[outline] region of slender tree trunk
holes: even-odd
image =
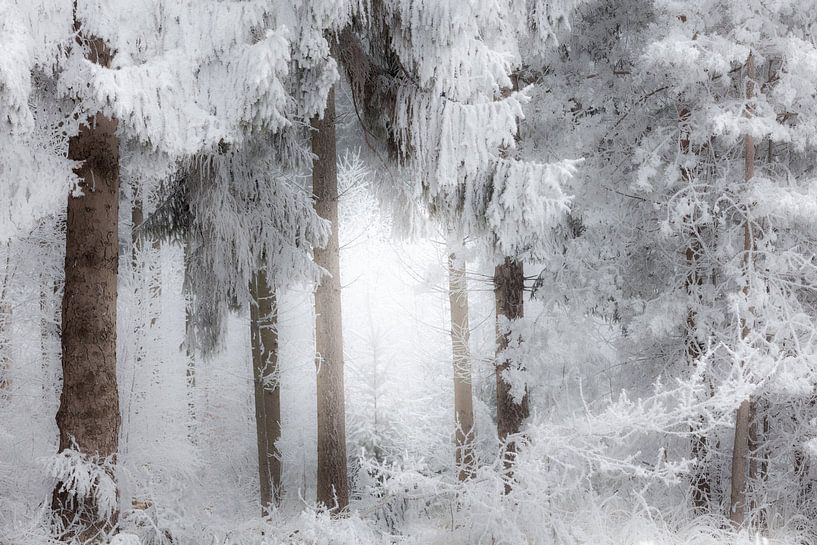
[[[196,336],[193,320],[193,307],[192,302],[189,297],[185,297],[185,336],[183,345],[187,359],[187,380],[188,384],[191,388],[195,388],[196,383],[195,376],[195,354]],[[184,271],[185,277],[184,282],[185,286],[189,285],[191,275],[190,271],[192,258],[191,253],[190,242],[188,239],[184,244]],[[189,292],[186,288],[184,291]]]
[[[151,315],[150,320],[150,328],[154,329],[158,320],[162,313],[162,259],[161,250],[162,242],[158,238],[154,238],[151,242],[152,251],[154,257],[150,271],[149,298],[150,303],[148,307]]]
[[[149,288],[148,292],[149,294],[150,324],[151,328],[156,324],[158,317],[161,313],[162,280],[161,267],[161,239],[152,236],[151,245],[155,259],[150,269]],[[144,221],[143,202],[136,197],[136,188],[133,188],[131,216],[133,230],[132,235],[133,263],[136,264],[137,260],[137,253],[142,251],[144,244],[144,237],[135,231]]]
[[[131,208],[132,238],[132,261],[136,266],[137,260],[137,256],[142,248],[142,239],[137,232],[137,228],[144,222],[144,215],[141,201],[137,199],[135,187],[131,188],[132,194]]]
[[[759,398],[751,403],[750,424],[748,446],[750,460],[749,464],[748,481],[754,484],[757,490],[761,490],[768,478],[768,450],[761,447],[762,441],[768,437],[769,432],[768,403]],[[756,498],[752,498],[751,506],[754,516],[751,522],[752,527],[759,530],[766,527],[767,517],[767,510],[765,506],[759,506]]]
[[[709,511],[711,490],[710,478],[706,466],[706,461],[708,454],[707,436],[699,431],[701,422],[691,426],[691,454],[697,461],[691,475],[692,498],[693,508],[698,515]],[[699,291],[703,283],[703,278],[698,263],[701,252],[700,231],[694,226],[688,230],[689,243],[685,250],[685,256],[689,271],[685,281],[685,287],[688,295],[696,297],[700,303],[700,295]],[[687,324],[685,350],[687,362],[693,368],[697,365],[702,353],[702,347],[696,335],[697,313],[691,306],[687,313]],[[682,155],[686,156],[690,152],[689,127],[690,111],[684,107],[679,113],[680,137],[679,147]],[[681,167],[681,178],[690,185],[694,176],[687,167]],[[691,221],[695,218],[686,218]]]
[[[65,267],[65,287],[62,309],[62,355],[63,385],[56,419],[59,430],[59,451],[76,448],[85,455],[116,458],[120,421],[116,371],[116,315],[118,260],[119,151],[116,120],[97,113],[85,121],[78,134],[69,140],[68,158],[83,162],[75,171],[81,181],[82,196],[68,196]],[[99,513],[96,497],[71,498],[63,483],[58,483],[53,494],[52,507],[64,524],[80,522],[75,534],[81,541],[89,540],[115,526],[116,515],[106,521]],[[110,66],[111,51],[101,39],[84,39],[81,34],[78,40],[86,43],[89,61],[105,66]]]
[[[11,354],[11,346],[12,336],[11,332],[12,324],[12,306],[0,298],[0,401],[6,397],[5,391],[11,384],[11,379],[9,375],[12,363]]]
[[[475,437],[470,354],[469,342],[470,334],[468,297],[465,270],[465,263],[452,252],[449,257],[449,293],[454,380],[455,433],[456,443],[455,459],[459,480],[463,481],[472,477],[475,471],[474,442]]]
[[[11,346],[12,308],[10,304],[7,300],[7,292],[11,277],[11,241],[6,243],[6,264],[4,272],[2,288],[0,288],[0,401],[5,397],[4,390],[6,390],[10,384],[10,379],[8,375],[11,364]]]
[[[504,462],[507,472],[505,492],[509,493],[511,489],[512,467],[516,457],[517,448],[515,443],[506,444],[508,436],[520,432],[522,421],[529,415],[527,390],[520,403],[516,403],[511,394],[510,387],[502,375],[511,363],[507,360],[500,361],[500,355],[509,345],[509,335],[505,330],[504,321],[512,322],[523,317],[524,277],[523,263],[515,258],[506,256],[503,263],[495,267],[494,284],[496,311],[496,352],[497,358],[495,371],[496,385],[497,436],[504,447]],[[503,90],[503,96],[507,96],[513,91],[518,90],[518,78],[516,74],[511,75],[512,88]],[[508,149],[502,148],[499,155],[505,159],[508,155]]]
[[[195,335],[193,323],[193,317],[192,302],[186,294],[184,298],[185,310],[185,335],[183,344],[186,360],[186,378],[189,422],[188,431],[188,437],[193,445],[198,443],[197,433],[196,386],[195,341]],[[186,286],[189,282],[191,259],[190,243],[187,239],[184,243],[183,256],[183,266],[185,277],[184,282]]]
[[[136,193],[137,189],[134,185],[131,189],[131,222],[132,228],[131,232],[132,252],[131,256],[133,285],[137,300],[142,296],[143,269],[140,265],[142,257],[143,241],[136,231],[137,227],[143,223],[144,219],[142,204]],[[140,306],[141,311],[135,321],[133,334],[135,338],[135,361],[136,369],[141,372],[143,365],[146,344],[145,323],[145,313]]]
[[[508,436],[519,432],[523,421],[528,415],[528,396],[526,391],[520,403],[516,403],[511,394],[510,387],[501,375],[511,364],[508,360],[499,361],[499,357],[509,344],[509,335],[503,324],[506,320],[511,322],[523,317],[524,274],[522,262],[506,256],[504,263],[495,267],[494,284],[497,324],[496,331],[497,339],[496,390],[497,430],[500,441],[505,442]],[[510,491],[510,471],[516,456],[516,445],[512,442],[505,446],[505,464],[509,474],[506,483],[506,493]]]
[[[281,487],[281,458],[276,446],[281,434],[280,413],[280,391],[278,376],[277,304],[275,290],[268,285],[265,271],[258,271],[254,276],[250,286],[252,300],[250,305],[251,313],[251,331],[258,458],[262,513],[266,514],[271,508],[279,503]]]
[[[331,222],[332,228],[330,239],[325,248],[314,250],[314,262],[328,272],[316,289],[315,298],[316,329],[317,403],[318,434],[317,443],[317,502],[339,512],[345,510],[348,505],[348,487],[345,428],[345,406],[341,303],[338,221],[338,200],[335,122],[335,94],[333,89],[329,94],[324,116],[311,119],[312,132],[311,139],[312,152],[316,157],[312,171],[313,191],[316,199],[315,208],[319,216]]]
[[[749,454],[750,416],[752,412],[752,401],[750,397],[741,403],[737,411],[736,417],[731,469],[731,496],[729,517],[733,524],[738,527],[743,526],[745,521],[746,502],[747,466]],[[743,267],[748,279],[742,290],[744,298],[748,298],[749,293],[748,276],[752,258],[751,254],[754,248],[754,242],[749,221],[745,220],[744,224]],[[744,178],[747,183],[754,177],[754,161],[755,153],[753,137],[747,133],[744,137],[744,153],[745,163]],[[751,100],[753,96],[753,84],[755,76],[754,57],[750,54],[747,61],[747,78],[746,97],[748,101],[745,112],[747,116],[752,116]],[[741,339],[745,339],[751,332],[746,318],[741,318]]]
[[[798,440],[794,450],[793,470],[798,479],[798,489],[795,503],[798,507],[802,506],[804,501],[810,501],[812,494],[813,482],[810,478],[810,464],[808,454],[808,447],[804,445],[804,440]],[[806,406],[791,417],[795,428],[800,428],[799,416],[813,413],[814,406],[817,401],[813,396]],[[765,478],[768,474],[768,452],[767,457],[764,461],[763,473]]]

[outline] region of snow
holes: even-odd
[[[817,134],[815,1],[637,0],[210,0],[184,3],[161,0],[0,0],[0,544],[48,544],[71,539],[51,523],[51,496],[56,482],[103,520],[118,514],[119,526],[103,540],[110,545],[415,544],[809,544],[817,533],[813,486],[817,428],[817,185],[814,168]],[[96,111],[118,120],[120,198],[117,322],[117,372],[122,428],[116,457],[57,448],[56,413],[61,385],[60,324],[65,264],[66,200],[79,182],[67,155],[71,139]],[[340,229],[347,451],[352,495],[348,513],[331,513],[316,504],[317,428],[314,289],[325,273],[312,260],[334,228]],[[277,292],[283,503],[260,516],[248,282],[260,272]],[[477,467],[473,479],[457,480],[453,383],[447,268],[452,250],[466,266]],[[340,221],[334,227],[318,216],[311,188],[310,119],[323,115],[330,90],[335,94]],[[512,321],[496,314],[494,271],[507,257],[525,263],[524,316]],[[736,528],[730,487],[740,467],[736,409],[753,401],[747,467],[747,524]],[[514,402],[529,399],[531,415],[502,441],[496,426],[497,380],[507,382]],[[349,83],[337,36],[350,31],[365,56],[363,81]],[[91,63],[83,36],[103,39],[115,53],[109,67]],[[697,479],[706,480],[708,506],[695,505]],[[497,354],[497,335],[507,334],[508,346]],[[130,214],[139,206],[144,218],[139,226]]]

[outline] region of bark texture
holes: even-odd
[[[335,94],[333,89],[329,94],[324,115],[312,119],[311,148],[316,158],[313,164],[312,178],[316,212],[332,224],[331,236],[326,247],[314,251],[314,262],[327,271],[315,292],[318,437],[317,442],[317,502],[339,512],[348,507],[348,486],[345,423],[344,371],[342,334],[338,220],[338,197],[336,157]]]
[[[7,290],[11,275],[10,265],[11,247],[11,242],[6,242],[6,260],[2,286],[0,289],[0,401],[6,397],[5,390],[10,386],[9,370],[11,366],[11,357],[10,352],[11,346],[12,308],[7,299]]]
[[[475,470],[474,443],[475,436],[472,387],[470,351],[469,345],[470,333],[467,287],[464,262],[452,252],[449,257],[449,293],[454,381],[455,433],[456,446],[455,459],[459,480],[463,481],[473,477]]]
[[[699,431],[702,422],[691,425],[691,454],[697,461],[690,476],[691,491],[693,508],[696,514],[708,513],[710,507],[711,485],[710,481],[711,477],[707,468],[708,448],[707,436]],[[684,252],[689,272],[685,279],[685,288],[688,295],[696,298],[700,304],[700,290],[703,284],[703,276],[699,262],[702,253],[701,234],[695,222],[695,217],[686,218],[691,224],[686,233],[690,240]],[[703,349],[696,333],[697,313],[691,306],[687,313],[687,323],[685,345],[686,362],[693,368],[698,364]],[[684,106],[679,113],[679,127],[680,137],[679,146],[682,157],[690,153],[689,123],[690,111]],[[689,168],[681,167],[681,179],[689,184],[693,184],[693,173]]]
[[[524,278],[523,265],[521,261],[506,257],[503,263],[495,268],[494,283],[497,323],[497,339],[496,348],[497,354],[496,377],[497,430],[500,441],[506,441],[508,436],[519,432],[523,421],[529,414],[527,391],[520,403],[516,403],[510,391],[510,387],[501,375],[509,367],[510,361],[499,359],[501,353],[508,347],[509,335],[502,326],[502,318],[512,321],[523,317]],[[510,470],[516,455],[516,445],[512,442],[506,446],[505,457],[505,465]],[[510,474],[506,486],[506,492],[510,491]]]
[[[132,260],[135,265],[137,262],[137,257],[142,248],[142,237],[139,236],[137,229],[141,226],[144,221],[144,214],[141,200],[138,200],[135,195],[136,189],[132,188],[133,195],[132,198],[131,219],[132,227]]]
[[[253,301],[250,306],[253,369],[260,491],[262,514],[266,514],[280,500],[282,467],[280,454],[275,446],[281,434],[280,413],[280,388],[278,380],[278,359],[277,304],[275,290],[269,286],[265,272],[260,271],[255,274],[250,286]]]
[[[747,477],[751,416],[753,412],[751,399],[746,399],[740,405],[737,411],[736,417],[731,469],[731,493],[729,518],[736,527],[744,526],[746,511]],[[753,178],[755,154],[754,139],[750,134],[745,134],[744,139],[744,158],[745,162],[744,179],[747,183]],[[754,248],[754,242],[749,221],[744,221],[743,270],[748,274]],[[746,99],[750,102],[753,96],[753,84],[755,76],[755,67],[753,55],[750,54],[746,64],[747,76]],[[750,327],[747,319],[741,318],[741,339],[745,339],[750,334]],[[742,290],[744,298],[749,296],[749,286],[747,281]],[[745,115],[752,116],[751,102],[746,105]]]
[[[10,304],[6,303],[4,298],[0,296],[0,400],[6,399],[6,391],[11,384],[11,380],[9,376],[12,362],[11,357],[11,344],[12,338],[11,334],[12,320],[12,308]]]
[[[59,430],[59,450],[78,448],[84,455],[116,458],[120,420],[116,370],[116,321],[118,254],[119,150],[116,120],[97,113],[85,121],[78,134],[69,140],[68,158],[83,162],[75,171],[81,181],[82,196],[68,196],[65,267],[65,287],[62,308],[62,357],[63,385],[56,419]],[[100,533],[111,529],[116,520],[104,520],[98,515],[95,497],[69,501],[69,496],[59,482],[52,497],[52,507],[63,523],[79,523],[75,535],[82,541],[91,540]],[[88,59],[108,67],[110,54],[103,41],[91,38],[87,41]]]

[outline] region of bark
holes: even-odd
[[[194,335],[192,302],[187,295],[185,298],[185,336],[183,344],[186,358],[186,375],[188,406],[188,414],[190,419],[188,429],[188,436],[194,445],[198,444],[197,429],[196,390],[196,371],[194,341]],[[191,260],[190,251],[190,241],[184,241],[184,258],[185,284],[187,284],[189,276],[189,268]]]
[[[812,496],[813,484],[813,480],[809,477],[811,472],[810,467],[808,451],[808,447],[804,445],[804,440],[799,438],[796,442],[794,450],[793,470],[798,479],[798,485],[797,496],[795,502],[796,506],[802,506],[804,502],[809,501]],[[804,411],[802,411],[798,414],[812,414],[816,402],[813,397],[807,404]],[[762,471],[765,478],[768,474],[768,451],[764,460]],[[799,428],[801,424],[797,413],[791,417],[795,428]]]
[[[503,372],[509,368],[509,360],[500,361],[499,356],[509,345],[509,336],[502,326],[503,318],[511,322],[523,317],[524,273],[522,262],[511,257],[505,257],[504,262],[495,268],[494,283],[497,322],[496,327],[496,394],[497,428],[498,436],[505,449],[504,453],[507,476],[505,492],[510,492],[512,476],[511,468],[516,456],[516,443],[505,444],[509,435],[518,433],[521,428],[522,421],[529,415],[527,390],[520,403],[516,403],[511,394],[509,386],[502,377]],[[513,91],[518,90],[518,78],[516,73],[511,75],[512,88],[503,90],[503,96],[507,96]],[[507,157],[509,151],[505,148],[499,149],[501,157]]]
[[[768,477],[768,450],[760,448],[762,440],[769,436],[768,404],[755,399],[750,406],[750,422],[748,442],[749,459],[748,482],[754,484],[757,490],[761,490]],[[767,510],[765,506],[759,506],[755,497],[751,502],[751,509],[753,513],[752,527],[758,529],[766,527],[767,517]]]
[[[691,425],[691,454],[697,461],[691,475],[692,501],[694,511],[698,514],[709,512],[711,491],[710,476],[705,465],[708,454],[707,435],[698,431],[702,422]],[[700,298],[699,291],[703,283],[703,278],[698,263],[701,251],[700,233],[694,223],[694,218],[686,218],[694,224],[687,232],[690,241],[684,252],[689,272],[685,280],[685,288],[688,295]],[[702,353],[702,347],[696,335],[697,314],[691,306],[687,313],[687,324],[685,348],[686,361],[692,367],[696,366]],[[680,137],[680,151],[683,156],[690,152],[689,127],[690,111],[684,107],[679,113]],[[682,180],[691,185],[694,175],[687,167],[681,167]]]
[[[6,391],[11,384],[11,379],[9,375],[12,363],[11,356],[11,345],[12,337],[11,333],[12,321],[12,306],[0,298],[0,401],[6,398]]]
[[[743,526],[745,521],[746,503],[747,465],[749,455],[750,415],[752,411],[752,401],[750,398],[743,401],[739,406],[736,417],[731,469],[731,493],[729,517],[732,523],[738,527]],[[744,179],[747,184],[754,177],[754,165],[755,151],[753,137],[747,133],[744,137],[744,156],[745,162]],[[743,269],[748,276],[754,243],[750,225],[748,220],[744,222]],[[746,94],[747,102],[753,98],[753,83],[755,76],[754,57],[750,54],[747,61],[747,83]],[[745,339],[750,334],[750,329],[747,319],[741,318],[741,339]],[[748,297],[749,288],[748,279],[742,290],[744,297]],[[751,104],[747,103],[745,114],[750,117],[752,113]]]
[[[251,313],[251,331],[255,408],[261,505],[263,514],[268,513],[270,509],[278,504],[280,499],[282,466],[280,454],[275,446],[281,435],[280,412],[280,389],[278,379],[278,357],[277,306],[275,290],[268,285],[265,271],[259,271],[254,276],[250,286],[252,300],[250,305]]]
[[[736,415],[735,431],[731,467],[731,496],[729,517],[733,524],[739,527],[743,525],[745,518],[746,484],[747,463],[748,459],[749,423],[752,402],[748,399],[741,402]]]
[[[475,436],[469,340],[470,334],[468,296],[464,262],[452,252],[449,257],[449,293],[452,349],[454,374],[455,437],[456,441],[455,460],[459,480],[463,481],[473,477],[475,470],[474,442]]]
[[[162,279],[161,268],[161,240],[157,237],[151,237],[151,247],[153,251],[153,262],[149,268],[150,275],[149,282],[149,303],[148,308],[151,314],[150,323],[151,328],[154,327],[161,312]],[[135,267],[137,264],[137,255],[144,249],[144,241],[145,235],[137,233],[136,229],[144,223],[144,214],[142,201],[136,198],[135,187],[131,211],[132,229],[132,246],[133,254],[132,258]]]
[[[185,298],[185,337],[183,345],[188,362],[187,367],[187,380],[188,384],[191,388],[195,388],[195,354],[196,334],[193,319],[193,306],[189,296]],[[190,270],[192,260],[190,244],[189,240],[184,242],[184,254],[185,286],[189,285],[191,275]]]
[[[11,366],[11,356],[10,352],[11,348],[12,307],[7,298],[8,287],[11,276],[11,242],[6,242],[6,260],[2,287],[0,290],[0,400],[5,399],[5,394],[4,390],[7,390],[10,384],[9,370]]]
[[[344,374],[341,310],[341,297],[338,222],[338,200],[335,122],[335,94],[333,88],[328,95],[326,108],[322,117],[312,118],[311,147],[316,158],[313,164],[312,179],[316,213],[332,223],[331,235],[326,247],[314,251],[314,262],[328,272],[322,279],[315,292],[318,438],[317,443],[318,466],[317,471],[317,502],[337,512],[345,510],[348,505],[348,484],[346,452]]]
[[[508,436],[519,432],[523,421],[528,415],[528,396],[526,391],[520,403],[516,403],[511,394],[510,387],[501,375],[510,365],[509,360],[499,361],[499,356],[509,345],[509,335],[501,325],[503,317],[511,322],[523,317],[524,274],[522,262],[506,256],[504,263],[495,267],[494,283],[497,323],[496,333],[497,337],[496,394],[497,430],[500,441],[504,443]],[[510,470],[516,456],[516,445],[512,442],[505,446],[505,465],[508,470],[509,476],[506,482],[506,492],[510,492]]]
[[[116,371],[116,318],[118,255],[119,151],[116,120],[97,113],[85,121],[78,134],[69,140],[68,158],[82,162],[76,169],[84,196],[68,196],[65,266],[65,287],[62,308],[62,357],[63,385],[56,419],[59,430],[59,451],[76,447],[85,455],[115,458],[117,452],[120,418]],[[98,514],[95,497],[69,500],[69,493],[58,483],[53,494],[52,507],[63,524],[78,523],[70,532],[82,541],[90,540],[114,527],[116,515],[106,521]],[[80,33],[79,41],[87,42],[88,59],[104,66],[110,66],[110,52],[102,40],[92,38],[85,40]]]
[[[142,248],[142,238],[137,233],[137,229],[144,221],[144,215],[141,201],[137,199],[135,194],[136,189],[132,188],[133,193],[132,198],[131,218],[132,222],[132,260],[135,266],[137,262],[137,256]]]
[[[157,238],[153,238],[151,242],[154,258],[150,272],[149,297],[150,303],[148,307],[151,311],[150,326],[151,329],[155,328],[158,319],[162,312],[162,268],[161,241]]]

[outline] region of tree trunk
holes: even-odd
[[[157,238],[153,238],[151,245],[153,252],[153,262],[150,271],[149,288],[148,292],[149,294],[150,324],[150,328],[154,329],[158,320],[162,313],[162,269],[161,240]]]
[[[251,313],[251,333],[258,457],[262,513],[265,514],[280,501],[281,481],[281,458],[276,446],[281,434],[280,413],[280,393],[278,367],[277,305],[275,290],[268,285],[265,272],[260,271],[255,274],[250,286],[252,300],[250,304]]]
[[[185,298],[185,335],[183,345],[187,359],[187,367],[186,371],[188,384],[191,388],[195,388],[196,383],[195,378],[195,353],[196,337],[195,327],[193,321],[193,306],[191,296],[187,295]],[[189,239],[184,242],[184,285],[189,286],[191,275],[192,260],[191,251],[191,243]],[[186,287],[185,292],[190,293]]]
[[[495,267],[494,284],[497,324],[496,328],[497,340],[496,352],[499,357],[509,344],[509,336],[503,324],[503,318],[511,322],[523,317],[524,274],[522,262],[506,256],[504,263]],[[502,374],[511,365],[507,359],[496,363],[496,392],[497,430],[500,441],[505,442],[508,436],[519,432],[523,421],[528,415],[528,396],[526,391],[520,403],[516,403],[511,394],[509,384],[503,379]],[[505,465],[509,473],[506,483],[506,492],[510,492],[510,471],[516,456],[516,445],[512,442],[505,446]]]
[[[6,242],[6,264],[4,272],[2,288],[0,288],[0,400],[3,400],[6,396],[4,392],[10,384],[10,379],[8,375],[11,364],[11,344],[12,336],[11,332],[12,324],[12,308],[10,304],[7,300],[7,292],[11,277],[11,241]]]
[[[745,520],[746,500],[747,464],[749,453],[750,417],[752,411],[752,399],[743,400],[739,407],[736,416],[734,440],[731,470],[731,496],[729,517],[733,524],[738,527],[743,526]],[[753,137],[747,133],[744,137],[744,154],[745,164],[744,179],[747,183],[754,177],[754,159],[755,153]],[[744,272],[748,277],[754,242],[748,219],[744,224],[743,264]],[[746,99],[751,101],[753,94],[753,84],[755,76],[755,66],[751,52],[746,63],[747,73]],[[746,318],[741,318],[741,339],[745,339],[751,332]],[[744,298],[748,298],[749,288],[748,279],[742,290]],[[745,113],[748,117],[752,115],[752,107],[750,102],[746,106]]]
[[[739,527],[743,525],[745,517],[746,481],[749,434],[749,424],[751,409],[751,400],[747,399],[741,402],[736,415],[734,442],[731,465],[731,496],[729,517],[733,524]]]
[[[59,430],[59,451],[77,448],[83,455],[116,458],[120,421],[116,371],[116,317],[118,258],[119,153],[116,120],[97,113],[85,121],[78,134],[69,140],[68,158],[82,163],[75,171],[81,181],[82,196],[68,195],[65,266],[65,286],[62,309],[62,355],[63,385],[56,419]],[[73,522],[70,533],[84,542],[114,527],[116,515],[106,520],[100,515],[96,497],[72,498],[59,482],[53,493],[52,507],[65,526]],[[104,42],[97,38],[84,39],[80,33],[79,41],[87,42],[88,60],[109,67],[111,54]]]
[[[463,481],[472,477],[475,471],[474,442],[475,437],[470,352],[469,344],[470,334],[468,296],[464,262],[452,252],[449,257],[449,293],[454,380],[455,433],[456,443],[455,460],[459,480]]]
[[[337,512],[345,510],[348,505],[348,487],[345,426],[345,407],[339,250],[338,219],[338,200],[335,122],[335,94],[332,88],[327,99],[327,106],[323,116],[312,118],[311,147],[316,158],[313,164],[312,178],[316,213],[332,223],[331,237],[325,248],[314,250],[314,262],[329,273],[320,281],[315,293],[318,439],[317,443],[317,502]]]
[[[188,436],[192,444],[198,444],[197,429],[196,390],[196,358],[194,342],[195,338],[192,303],[189,295],[185,295],[184,299],[185,311],[185,333],[184,340],[182,345],[185,353],[186,363],[186,378],[189,422],[188,431]],[[191,259],[190,240],[184,240],[183,256],[184,284],[188,285],[190,273]]]
[[[6,391],[11,384],[10,372],[12,360],[11,359],[11,346],[12,336],[11,332],[12,324],[12,309],[11,305],[5,302],[4,298],[0,298],[0,401],[6,398]]]
[[[132,261],[135,267],[137,263],[137,257],[142,248],[142,237],[137,233],[137,229],[144,221],[144,215],[141,201],[137,199],[135,186],[132,189],[131,212],[132,234],[131,232],[132,242]]]
[[[691,425],[691,454],[697,461],[691,475],[692,499],[693,508],[696,514],[702,514],[709,511],[711,490],[710,477],[706,467],[706,460],[708,456],[707,436],[699,431],[701,423]],[[697,297],[697,302],[700,303],[700,289],[703,283],[703,276],[699,268],[698,261],[702,250],[699,230],[694,225],[694,217],[688,217],[694,226],[688,229],[689,242],[684,252],[689,271],[685,280],[685,290],[690,297]],[[695,333],[697,317],[696,311],[691,305],[687,313],[687,322],[685,352],[688,365],[693,368],[697,365],[702,353],[702,347]],[[690,152],[689,125],[690,111],[684,107],[679,111],[680,152],[684,157]],[[687,167],[681,167],[681,177],[684,182],[691,184],[694,176]]]

